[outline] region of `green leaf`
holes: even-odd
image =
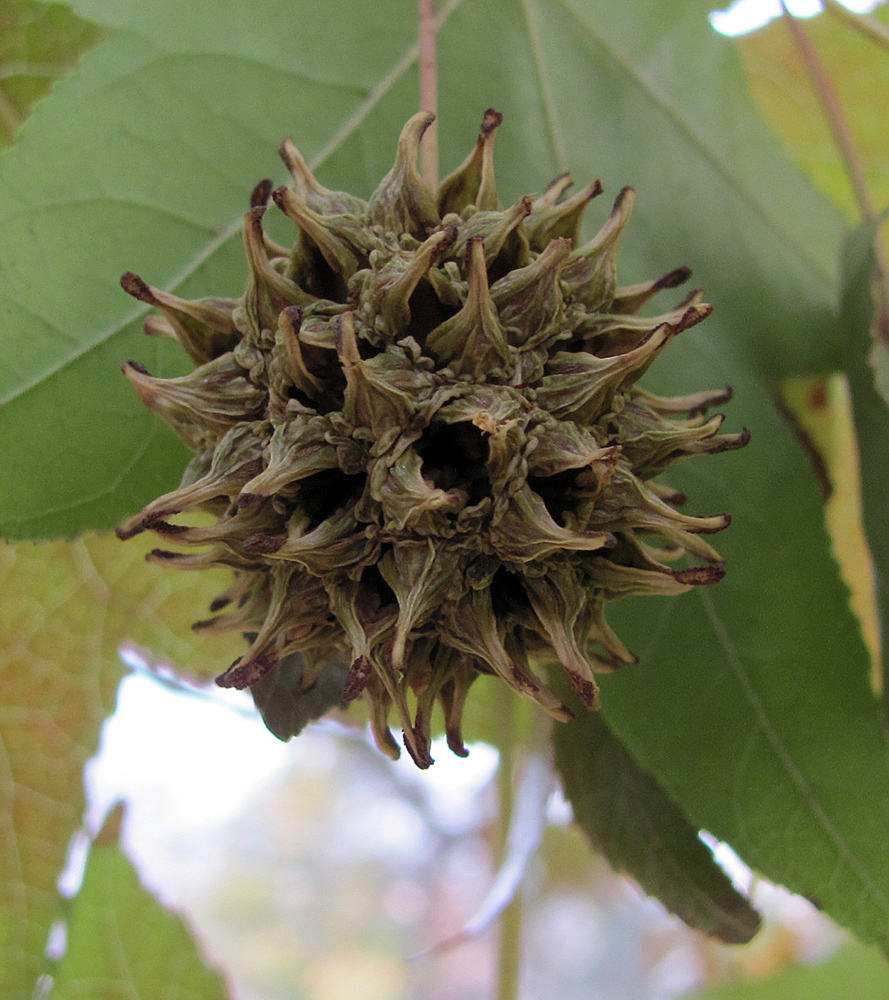
[[[48,92],[54,81],[73,69],[82,53],[100,40],[100,28],[75,16],[69,8],[59,3],[48,4],[34,0],[5,0],[0,17],[0,148],[9,144],[36,101]]]
[[[752,867],[810,899],[865,940],[889,944],[889,765],[879,704],[869,688],[867,655],[829,550],[818,483],[811,467],[751,371],[724,355],[721,371],[736,390],[731,412],[755,415],[752,443],[742,451],[676,467],[666,479],[689,496],[691,513],[732,512],[733,524],[716,541],[729,566],[725,581],[673,599],[621,602],[608,613],[614,627],[642,662],[601,681],[606,720],[644,766],[652,771],[678,801],[693,824],[730,843]],[[663,377],[659,388],[675,392],[690,384],[688,377]]]
[[[889,568],[889,516],[885,472],[887,456],[889,452],[889,406],[877,387],[874,368],[869,362],[875,346],[871,331],[874,317],[872,286],[878,267],[874,248],[877,224],[855,231],[846,242],[843,259],[843,285],[841,309],[844,336],[843,341],[860,467],[862,518],[873,566],[876,610],[880,624],[884,706],[889,714]]]
[[[858,944],[848,944],[827,961],[809,965],[799,965],[782,971],[766,979],[724,985],[689,995],[682,1000],[834,1000],[838,997],[847,996],[860,1000],[883,1000],[889,993],[889,969],[883,956],[876,949]]]
[[[171,374],[185,364],[178,348],[140,335],[141,308],[119,290],[116,279],[125,269],[185,294],[239,294],[245,277],[238,228],[252,185],[271,172],[284,179],[273,153],[282,137],[291,133],[325,183],[366,195],[390,165],[398,129],[417,104],[417,64],[414,17],[399,0],[378,3],[265,0],[187,6],[167,0],[143,4],[79,0],[76,11],[109,28],[108,38],[41,104],[19,143],[0,162],[0,319],[8,347],[0,363],[0,409],[9,445],[0,457],[0,530],[12,537],[66,536],[89,528],[107,528],[176,484],[184,452],[140,404],[118,370],[132,356],[156,374]],[[674,2],[667,18],[657,0],[637,3],[630,18],[623,2],[512,0],[494,6],[477,0],[443,2],[439,42],[441,167],[451,170],[472,145],[483,109],[495,105],[508,115],[498,140],[498,172],[506,199],[540,188],[569,164],[580,181],[599,175],[613,195],[627,182],[640,190],[637,218],[624,243],[623,280],[643,280],[688,262],[724,317],[724,336],[762,372],[823,369],[835,363],[832,248],[839,241],[839,218],[791,168],[748,100],[732,45],[709,28],[704,0]],[[603,203],[589,214],[592,229],[608,214]]]
[[[654,896],[690,926],[732,944],[747,943],[760,927],[759,915],[734,888],[679,807],[651,774],[641,767],[621,741],[612,734],[600,713],[587,712],[576,698],[571,698],[563,677],[559,677],[557,689],[561,698],[568,699],[576,718],[571,723],[554,727],[555,763],[577,823],[613,866],[633,878],[647,894]]]
[[[116,843],[120,813],[113,813],[91,848],[81,890],[70,905],[66,951],[55,971],[50,1000],[217,1000],[227,1000],[229,995],[220,973],[204,964],[188,927],[180,916],[165,909],[141,884],[132,865]]]

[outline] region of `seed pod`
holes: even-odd
[[[186,302],[125,274],[124,289],[162,311],[147,321],[147,331],[177,337],[197,367],[187,378],[156,380],[134,362],[123,366],[143,400],[171,424],[195,454],[180,488],[158,499],[118,529],[122,538],[146,529],[199,552],[154,551],[152,560],[189,568],[227,565],[236,578],[199,630],[244,632],[250,648],[217,679],[222,686],[256,686],[257,700],[274,733],[285,738],[329,705],[365,696],[378,744],[391,757],[399,752],[388,726],[393,715],[418,766],[429,766],[433,704],[441,704],[449,745],[462,755],[461,711],[474,677],[490,673],[560,721],[571,715],[528,662],[540,654],[559,660],[586,707],[598,707],[595,673],[636,661],[605,621],[605,603],[626,594],[672,595],[721,579],[723,562],[703,536],[727,527],[729,516],[693,517],[673,509],[685,497],[653,479],[680,458],[742,447],[748,433],[719,434],[722,416],[704,417],[707,408],[728,400],[725,390],[666,400],[637,387],[635,383],[676,335],[710,314],[697,293],[653,319],[637,315],[649,298],[688,279],[685,267],[652,282],[618,288],[615,259],[618,240],[630,218],[635,193],[624,187],[598,236],[578,247],[583,213],[602,187],[597,181],[566,199],[570,178],[560,176],[544,194],[502,209],[494,178],[493,143],[502,115],[488,110],[474,152],[433,192],[415,168],[418,146],[432,117],[416,114],[402,131],[394,166],[368,201],[322,187],[289,139],[280,150],[295,179],[292,189],[260,184],[243,223],[248,269],[244,298]],[[268,196],[297,228],[293,248],[286,252],[262,232]],[[185,527],[170,519],[200,509],[217,517],[213,527]],[[321,683],[326,694],[305,710],[289,710]]]

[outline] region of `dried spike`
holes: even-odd
[[[421,382],[407,366],[399,366],[396,358],[380,355],[368,361],[362,360],[358,347],[353,314],[347,311],[338,318],[336,333],[336,349],[346,381],[346,386],[343,412],[354,425],[370,428],[379,443],[383,435],[406,424],[415,410],[411,391],[416,391]]]
[[[245,483],[260,467],[262,452],[262,437],[256,424],[246,423],[234,425],[222,438],[214,451],[210,467],[204,475],[193,482],[161,496],[149,504],[136,516],[127,520],[116,529],[119,538],[128,538],[152,526],[153,521],[181,512],[200,509],[203,504],[220,497],[229,499],[237,494]]]
[[[527,266],[529,259],[529,245],[527,235],[522,224],[531,212],[531,199],[526,196],[521,198],[510,208],[504,211],[478,211],[459,227],[451,253],[452,258],[466,258],[473,240],[481,238],[484,244],[485,261],[494,281],[515,268]]]
[[[657,328],[635,349],[608,357],[599,357],[583,352],[560,352],[554,355],[546,367],[547,374],[539,381],[538,400],[550,413],[560,419],[588,425],[598,419],[611,405],[616,395],[640,376],[675,334],[674,327],[664,324]]]
[[[431,538],[421,542],[395,544],[380,562],[380,572],[395,594],[398,605],[398,615],[391,654],[392,665],[397,670],[404,670],[405,656],[409,635],[420,626],[426,623],[431,612],[439,607],[443,601],[450,581],[458,570],[459,554],[436,545]]]
[[[614,544],[614,535],[609,531],[580,532],[561,527],[553,520],[541,498],[526,485],[514,491],[506,510],[496,512],[491,521],[490,536],[501,555],[515,563],[535,562],[559,552],[570,551],[591,552],[609,548]]]
[[[278,313],[288,305],[306,308],[318,301],[316,297],[304,291],[294,282],[271,267],[265,248],[264,235],[261,220],[267,209],[263,206],[250,209],[244,216],[243,237],[251,278],[245,298],[245,306],[252,322],[258,326],[260,332],[264,329],[275,329]]]
[[[263,207],[267,206],[273,187],[273,181],[269,178],[265,178],[257,183],[250,196],[250,208]]]
[[[680,397],[664,397],[658,396],[636,385],[633,390],[633,396],[642,400],[655,411],[663,414],[694,413],[703,413],[714,406],[722,405],[730,401],[733,396],[733,390],[729,385],[722,389]]]
[[[449,212],[460,213],[470,204],[481,210],[497,210],[501,208],[494,177],[493,154],[495,132],[502,122],[503,114],[489,107],[485,112],[476,146],[471,153],[458,168],[444,179],[439,186],[437,197],[438,211],[442,218]]]
[[[313,400],[321,399],[327,394],[324,382],[312,373],[306,365],[299,337],[299,331],[302,324],[303,312],[299,307],[289,306],[280,312],[278,318],[278,328],[285,351],[285,369],[293,384]]]
[[[571,571],[560,567],[558,571],[546,577],[527,577],[522,583],[541,629],[557,658],[569,676],[587,708],[593,710],[598,708],[598,691],[593,674],[597,664],[585,651],[589,638],[589,628],[584,621],[584,609],[589,596]]]
[[[153,378],[142,365],[134,361],[125,362],[121,370],[134,386],[142,401],[167,422],[195,453],[212,441],[214,445],[234,425],[241,421],[257,419],[265,402],[264,394],[243,376],[243,370],[233,360],[230,353],[202,366],[189,375],[171,379]]]

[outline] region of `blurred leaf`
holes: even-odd
[[[37,100],[49,91],[54,81],[73,69],[82,53],[100,40],[102,33],[98,27],[75,16],[68,7],[60,3],[47,4],[33,0],[5,0],[0,15],[0,147],[10,144],[15,133]]]
[[[59,908],[56,885],[71,837],[80,827],[84,806],[82,767],[97,750],[101,723],[113,708],[117,683],[124,672],[117,650],[128,639],[150,644],[155,653],[176,663],[186,675],[207,677],[223,668],[235,655],[230,642],[197,640],[188,626],[217,591],[218,575],[172,574],[143,561],[144,544],[125,545],[113,537],[90,537],[74,542],[4,544],[0,549],[0,760],[0,994],[7,1000],[30,1000],[35,980],[42,967],[47,934]]]
[[[207,967],[198,952],[193,937],[181,917],[169,911],[141,885],[134,868],[118,846],[115,826],[119,821],[119,814],[113,813],[91,848],[81,890],[70,905],[66,952],[53,973],[54,981],[49,1000],[225,1000],[229,995],[220,972]]]
[[[96,570],[88,543],[4,546],[0,550],[0,605],[0,777],[0,995],[9,1000],[30,1000],[36,979],[44,964],[44,951],[51,923],[60,914],[55,883],[62,869],[69,840],[80,826],[84,807],[82,766],[97,749],[102,721],[113,705],[117,683],[123,671],[114,647],[106,643],[104,608],[107,597],[107,583]]]
[[[751,90],[764,116],[798,164],[812,177],[816,185],[844,209],[851,220],[859,217],[853,192],[808,74],[787,27],[778,18],[764,28],[737,38]],[[886,141],[885,95],[889,89],[889,61],[883,49],[829,16],[818,16],[804,21],[805,30],[815,48],[839,101],[875,205],[879,207],[889,202],[889,146]],[[889,7],[883,5],[869,15],[889,26]]]
[[[120,362],[134,356],[156,374],[169,375],[184,364],[176,345],[140,337],[138,320],[144,311],[117,288],[117,276],[127,268],[181,294],[239,294],[245,276],[238,230],[250,189],[274,168],[277,142],[291,132],[325,182],[366,194],[389,167],[400,125],[417,106],[415,25],[400,1],[302,0],[297,9],[283,0],[221,0],[212,7],[159,0],[146,4],[77,0],[76,11],[109,28],[109,36],[41,106],[15,148],[0,163],[0,263],[5,273],[0,312],[8,346],[0,366],[0,405],[11,443],[1,456],[0,528],[9,536],[51,536],[110,526],[175,484],[186,456],[120,377]],[[620,0],[511,0],[495,6],[476,0],[450,0],[441,4],[443,26],[439,40],[442,166],[448,171],[471,147],[483,108],[498,105],[508,116],[498,144],[498,169],[505,200],[538,188],[569,164],[580,180],[600,175],[612,193],[628,182],[640,189],[638,216],[624,242],[624,281],[643,280],[686,262],[694,266],[723,318],[707,339],[748,354],[759,373],[835,366],[833,248],[839,240],[838,218],[789,165],[748,99],[732,45],[709,28],[704,0],[676,0],[667,19],[657,0],[635,3],[632,18]],[[606,204],[591,210],[590,229],[605,219]]]
[[[876,606],[882,639],[882,684],[884,703],[889,714],[889,572],[889,503],[885,473],[889,446],[889,405],[877,390],[874,371],[868,360],[875,344],[871,333],[874,315],[872,288],[877,266],[874,245],[876,226],[871,225],[854,232],[846,243],[843,262],[842,315],[846,364],[860,464],[862,512],[863,524],[873,563]]]
[[[648,895],[654,896],[688,925],[731,944],[747,943],[760,927],[760,918],[744,897],[736,891],[677,804],[610,731],[601,714],[589,712],[572,696],[560,670],[552,671],[559,695],[570,704],[576,719],[554,729],[555,762],[576,821],[594,844],[617,870],[632,877]]]
[[[784,970],[768,979],[729,984],[685,996],[682,1000],[835,1000],[839,997],[848,996],[860,1000],[884,1000],[889,993],[889,969],[884,958],[876,949],[855,943],[845,946],[829,960],[809,965],[800,965]]]

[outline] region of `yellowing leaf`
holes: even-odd
[[[206,677],[225,666],[236,653],[230,642],[191,639],[190,621],[203,616],[207,603],[225,583],[225,573],[204,580],[205,574],[169,573],[142,560],[150,541],[123,544],[111,536],[41,544],[22,543],[0,547],[0,846],[0,995],[6,1000],[27,1000],[41,968],[49,928],[58,914],[56,880],[63,865],[68,842],[81,823],[84,801],[81,768],[97,747],[102,721],[112,708],[122,668],[117,649],[128,639],[146,645],[162,657],[178,660],[187,674]]]
[[[808,72],[786,26],[778,19],[763,29],[737,39],[752,93],[762,112],[793,158],[812,178],[816,185],[844,209],[852,220],[859,218],[850,184],[821,109]],[[802,22],[836,95],[865,172],[865,177],[876,209],[889,202],[889,144],[886,140],[885,96],[889,87],[889,61],[884,50],[828,15]],[[872,16],[889,25],[889,7],[878,8]]]

